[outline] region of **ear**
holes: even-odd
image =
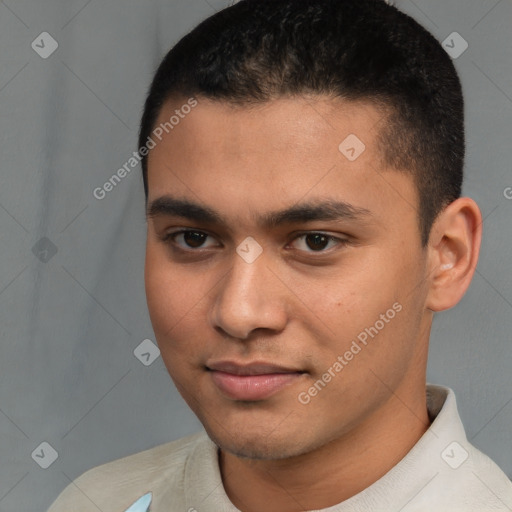
[[[468,288],[477,265],[482,234],[482,218],[480,210],[475,201],[467,197],[463,197],[452,202],[438,215],[432,227],[429,241],[428,250],[429,279],[430,285],[426,300],[426,307],[433,311],[440,311],[448,309],[456,305],[461,299]]]

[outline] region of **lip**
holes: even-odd
[[[222,394],[233,400],[250,401],[256,401],[268,398],[288,386],[292,384],[300,378],[304,372],[300,370],[263,362],[255,362],[248,364],[240,364],[230,361],[222,361],[207,364],[207,368],[210,372],[212,380]]]
[[[232,361],[219,361],[209,363],[206,365],[209,370],[218,371],[240,376],[261,375],[267,374],[302,373],[300,370],[270,363],[262,362],[258,361],[250,363],[243,364]]]

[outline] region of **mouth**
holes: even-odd
[[[229,361],[220,361],[207,364],[206,368],[210,373],[213,382],[220,392],[229,399],[241,401],[257,401],[266,399],[299,380],[305,372],[301,370],[262,362],[256,362],[248,364],[240,364]]]

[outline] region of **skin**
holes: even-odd
[[[382,117],[370,103],[350,103],[325,97],[304,97],[275,100],[249,109],[198,98],[199,104],[149,153],[149,204],[164,195],[193,201],[217,211],[227,222],[211,224],[164,214],[148,215],[145,279],[148,308],[163,360],[176,386],[220,449],[219,464],[225,489],[233,504],[244,512],[293,512],[330,507],[347,499],[371,485],[399,462],[429,427],[425,390],[428,341],[434,312],[454,307],[469,286],[477,261],[481,235],[481,214],[473,199],[461,198],[448,205],[434,222],[428,247],[421,248],[418,218],[418,196],[411,173],[385,168],[376,142]],[[242,401],[227,397],[214,385],[207,363],[216,360],[244,362],[263,361],[303,371],[287,386],[264,400]],[[328,198],[343,201],[370,213],[358,219],[299,221],[270,228],[259,225],[257,216],[304,202]],[[298,400],[350,347],[357,335],[372,325],[397,302],[403,307],[306,405]],[[337,148],[349,134],[355,134],[367,147],[352,163]],[[235,251],[249,235],[263,248],[259,257],[250,264]],[[165,235],[183,227],[209,235],[191,246],[183,235],[163,241]],[[173,100],[164,105],[157,123],[164,122],[187,100]],[[318,243],[302,234],[321,232],[345,241]]]

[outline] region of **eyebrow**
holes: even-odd
[[[362,221],[373,215],[371,211],[365,208],[355,206],[342,201],[327,198],[314,200],[297,204],[282,210],[271,211],[258,216],[256,220],[260,226],[266,229],[272,229],[284,224],[301,223],[316,221],[349,220]],[[148,206],[146,215],[149,220],[161,216],[169,216],[178,217],[192,221],[214,225],[228,225],[226,219],[219,213],[210,207],[185,199],[175,198],[168,195],[164,195],[153,200]]]

